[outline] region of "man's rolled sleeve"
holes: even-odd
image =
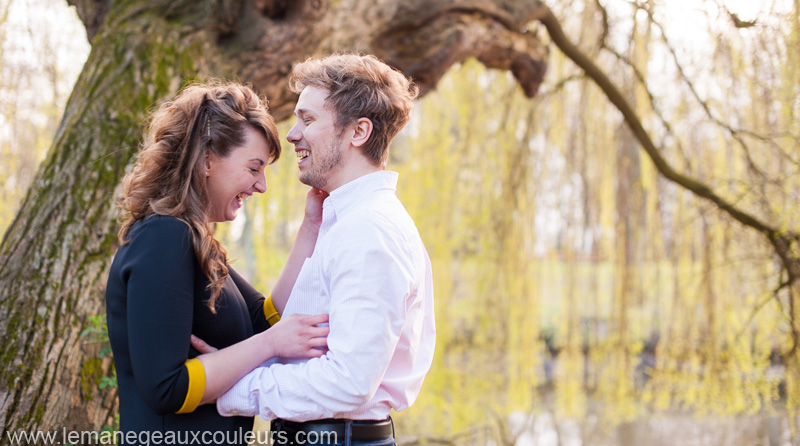
[[[217,399],[216,404],[218,413],[223,416],[254,416],[259,413],[257,401],[257,396],[252,396],[253,392],[258,392],[258,385],[254,391],[249,390],[254,379],[257,384],[258,371],[262,368],[257,368],[238,381],[235,385],[224,394]]]

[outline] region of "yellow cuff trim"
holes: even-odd
[[[264,312],[265,318],[270,325],[270,326],[274,326],[280,319],[280,315],[273,302],[271,294],[264,300]]]
[[[185,401],[184,401],[183,405],[176,413],[180,414],[193,412],[199,405],[203,396],[205,388],[205,372],[202,363],[199,359],[194,358],[189,360],[185,363],[189,376],[189,384]]]

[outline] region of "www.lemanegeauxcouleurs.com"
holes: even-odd
[[[189,444],[206,445],[221,445],[246,443],[260,445],[270,445],[287,442],[289,433],[283,431],[275,432],[243,430],[235,431],[205,431],[201,432],[149,431],[128,432],[114,431],[72,431],[64,428],[47,431],[22,431],[6,432],[7,440],[13,445],[27,445],[31,444],[48,445],[95,445],[138,444],[142,446],[161,445],[185,445]],[[337,432],[333,431],[324,432],[296,432],[294,440],[296,445],[333,444],[337,443]]]

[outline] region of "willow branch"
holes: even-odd
[[[755,318],[768,303],[774,300],[778,300],[780,292],[792,284],[788,281],[784,281],[777,286],[773,292],[757,304],[751,311],[749,316],[735,336],[734,338],[737,342],[745,332],[748,326],[752,323]]]
[[[547,11],[540,20],[547,30],[554,44],[592,79],[621,113],[632,132],[654,164],[659,172],[671,181],[687,189],[696,195],[711,201],[737,221],[760,232],[769,235],[776,233],[777,229],[762,221],[758,218],[740,209],[717,194],[708,186],[700,181],[677,172],[665,159],[653,142],[630,104],[602,70],[577,48],[566,36],[557,19],[548,7]]]
[[[671,125],[666,119],[657,105],[654,94],[650,90],[643,74],[635,64],[612,48],[606,46],[604,48],[622,62],[629,66],[642,87],[643,87],[648,97],[652,109],[655,113],[668,133],[674,138],[678,151],[681,155],[686,165],[690,166],[689,158],[686,154],[683,146],[677,134],[675,134]]]
[[[781,150],[773,140],[767,137],[748,130],[734,128],[715,116],[707,102],[701,98],[699,93],[692,82],[686,74],[682,64],[679,61],[677,53],[668,39],[661,23],[657,21],[649,8],[638,5],[638,7],[646,13],[651,23],[655,25],[660,31],[661,39],[671,56],[681,78],[688,87],[696,101],[700,104],[708,118],[718,126],[728,132],[731,137],[739,143],[742,148],[749,167],[762,178],[767,178],[766,174],[756,165],[750,154],[749,147],[742,137],[742,135],[748,136],[770,144],[775,148],[789,161],[794,164],[798,162]]]
[[[599,45],[597,47],[602,48],[608,47],[606,45],[606,41],[608,37],[609,31],[608,15],[607,11],[604,6],[600,2],[600,0],[595,0],[596,7],[597,7],[601,14],[602,28],[602,33],[598,41]]]
[[[789,315],[790,327],[791,333],[792,345],[788,352],[784,356],[785,358],[789,358],[796,354],[798,347],[800,344],[800,330],[798,330],[796,316],[796,311],[795,307],[797,304],[796,299],[793,298],[793,289],[789,288],[790,299],[789,300]]]
[[[566,77],[562,79],[557,82],[549,89],[540,91],[536,96],[536,100],[540,101],[547,97],[557,93],[561,91],[568,84],[574,81],[584,79],[586,76],[582,73],[577,73]]]
[[[660,150],[651,139],[631,105],[603,71],[567,38],[558,20],[550,9],[544,6],[545,10],[540,20],[547,30],[554,44],[592,79],[615,107],[619,110],[634,136],[660,173],[667,179],[690,191],[697,196],[711,201],[722,211],[738,222],[763,234],[771,243],[786,269],[790,283],[795,283],[800,276],[800,262],[793,253],[793,246],[800,241],[800,236],[796,232],[780,230],[757,217],[739,208],[736,204],[729,201],[718,194],[710,187],[701,181],[676,171],[661,154]]]

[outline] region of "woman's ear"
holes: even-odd
[[[207,151],[204,156],[204,161],[206,173],[207,176],[212,166],[212,158],[210,157],[214,154],[211,154]]]
[[[371,135],[373,129],[373,125],[370,119],[366,118],[359,118],[354,125],[354,133],[351,142],[353,146],[360,147],[364,145],[369,139]]]

